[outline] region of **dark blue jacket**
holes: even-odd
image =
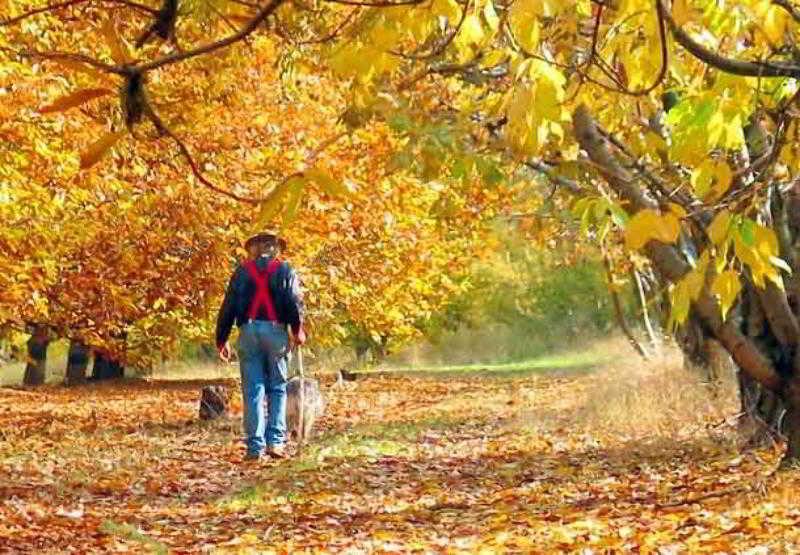
[[[234,323],[240,327],[247,322],[249,308],[256,291],[256,285],[243,265],[239,265],[231,278],[217,319],[216,336],[216,342],[217,346],[224,344],[229,338]],[[278,319],[281,323],[291,326],[295,334],[302,324],[303,314],[303,303],[298,279],[294,270],[284,261],[270,278],[270,293],[277,313]],[[272,258],[262,256],[255,262],[260,270],[264,270]],[[262,307],[255,318],[267,320],[266,310]]]

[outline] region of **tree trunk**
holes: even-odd
[[[702,381],[713,386],[719,385],[721,374],[721,363],[718,359],[717,350],[725,350],[718,341],[709,335],[698,320],[692,317],[686,323],[673,334],[683,354],[684,362],[684,368],[699,376]],[[735,369],[735,365],[731,360],[731,364]]]
[[[28,355],[28,359],[23,380],[24,385],[40,385],[44,384],[46,376],[46,360],[48,347],[51,339],[48,327],[36,325],[27,343]]]
[[[91,379],[96,380],[106,380],[122,378],[124,377],[124,368],[121,363],[115,360],[107,354],[100,352],[96,352],[93,367]]]
[[[90,353],[88,347],[78,340],[73,339],[70,343],[65,380],[65,385],[73,385],[85,382],[86,378],[86,373],[88,366]]]
[[[368,364],[369,347],[364,343],[360,343],[355,346],[356,361],[356,365],[358,368],[362,368]]]
[[[373,350],[373,355],[375,363],[379,364],[383,363],[389,354],[388,345],[389,338],[385,336],[381,336],[380,341]]]
[[[800,457],[800,308],[796,299],[789,296],[784,288],[771,281],[758,285],[748,270],[738,274],[743,286],[737,315],[729,314],[724,318],[710,284],[716,270],[712,265],[705,276],[705,283],[692,300],[689,312],[689,330],[681,344],[691,357],[705,358],[707,339],[714,338],[728,351],[739,370],[743,413],[765,423],[766,429],[780,431],[782,422],[787,445],[784,463],[793,465]],[[668,210],[668,202],[676,202],[688,211],[698,203],[690,191],[674,192],[658,173],[636,163],[626,149],[610,139],[607,133],[598,126],[585,105],[580,105],[574,113],[573,126],[576,138],[593,163],[601,168],[602,177],[621,200],[627,203],[633,211],[650,210]],[[683,280],[693,271],[691,262],[708,242],[708,237],[696,229],[708,226],[713,218],[712,210],[696,211],[692,219],[695,226],[686,225],[682,228],[679,245],[652,239],[645,245],[643,251],[656,271],[664,289]],[[800,270],[800,262],[795,255],[795,248],[800,236],[800,225],[786,216],[796,213],[785,206],[800,189],[796,187],[785,196],[781,188],[772,188],[773,205],[765,204],[757,217],[768,225],[775,220],[781,254],[793,270],[785,274],[796,276]],[[634,170],[646,175],[647,179],[639,179]]]
[[[786,412],[783,421],[783,427],[787,441],[787,449],[781,464],[782,467],[795,467],[800,461],[800,407],[795,406],[789,408]]]
[[[774,444],[781,436],[781,421],[785,412],[784,405],[776,393],[764,388],[744,372],[739,371],[738,379],[741,413],[739,421],[739,433],[745,441],[744,445],[749,448],[765,447]]]
[[[777,426],[785,438],[787,443],[785,455],[781,463],[781,468],[796,468],[800,462],[800,378],[795,376],[788,380],[782,392],[782,407],[785,407],[785,411],[777,418]]]

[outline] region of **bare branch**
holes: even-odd
[[[56,51],[50,52],[45,52],[33,50],[27,50],[17,51],[13,49],[5,47],[0,47],[0,51],[23,57],[53,60],[59,60],[75,62],[85,64],[101,71],[123,76],[127,74],[123,67],[110,65],[85,55],[81,54],[60,52]]]
[[[92,1],[93,0],[67,0],[60,2],[46,5],[42,7],[34,9],[9,19],[0,20],[0,26],[8,26],[16,24],[30,17],[40,14],[67,8]],[[142,4],[128,0],[100,0],[103,2],[117,3],[155,15],[158,10]]]

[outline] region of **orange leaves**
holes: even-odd
[[[350,192],[343,182],[334,178],[328,173],[318,168],[314,168],[305,172],[305,177],[316,184],[323,192],[333,197],[342,197],[348,195]]]
[[[267,227],[274,224],[275,217],[280,214],[284,207],[285,197],[293,190],[302,190],[303,180],[297,176],[281,182],[266,196],[262,204],[256,220],[256,228]]]
[[[0,390],[0,473],[0,543],[13,552],[175,551],[378,552],[620,552],[657,553],[661,547],[696,553],[725,551],[780,552],[800,541],[799,514],[794,503],[799,476],[792,471],[771,479],[766,497],[746,492],[760,482],[776,456],[771,450],[758,450],[739,456],[708,438],[708,425],[718,421],[704,388],[688,377],[675,383],[664,380],[664,365],[658,369],[604,368],[591,372],[528,370],[500,379],[481,366],[452,371],[442,380],[436,372],[358,380],[332,390],[332,376],[322,376],[330,407],[321,421],[324,437],[312,440],[303,455],[286,461],[244,466],[236,412],[233,421],[205,425],[194,420],[201,381],[123,383],[22,394]],[[673,414],[663,398],[699,396],[700,413]],[[664,425],[657,438],[639,421],[652,418]],[[637,422],[621,422],[620,410],[637,408]],[[632,374],[638,395],[630,395]]]
[[[40,113],[44,114],[64,111],[84,104],[94,99],[102,97],[112,93],[111,89],[103,88],[89,88],[82,89],[59,98],[47,105],[39,109]]]
[[[43,113],[67,112],[68,117],[15,124],[13,137],[28,148],[12,163],[17,183],[38,183],[43,193],[27,214],[8,222],[39,222],[14,251],[30,252],[29,244],[58,245],[47,252],[48,281],[16,271],[17,263],[0,259],[1,275],[29,277],[0,279],[0,291],[23,291],[34,285],[36,302],[26,302],[24,319],[46,315],[64,329],[76,328],[96,342],[121,347],[110,335],[124,329],[133,344],[153,355],[160,349],[170,351],[178,340],[206,336],[243,236],[254,227],[284,228],[292,248],[286,257],[301,269],[322,340],[340,341],[348,332],[327,323],[352,320],[371,335],[391,334],[404,340],[418,333],[413,324],[439,308],[452,290],[438,286],[441,276],[462,272],[476,216],[483,218],[491,198],[478,190],[442,192],[401,168],[388,168],[388,161],[408,139],[382,122],[404,105],[402,95],[369,93],[354,100],[354,93],[320,69],[322,60],[300,57],[288,64],[274,64],[281,40],[259,29],[247,49],[234,48],[148,74],[152,106],[194,155],[198,169],[212,182],[245,198],[267,198],[253,211],[198,187],[183,161],[175,159],[175,149],[148,124],[137,127],[135,140],[125,140],[124,155],[102,163],[121,143],[119,108],[112,105],[119,78],[74,59],[52,60],[59,87],[70,83],[72,94],[45,103]],[[129,42],[142,30],[144,17],[123,18],[129,7],[117,6],[80,25],[70,20],[43,37],[25,36],[25,47],[39,51],[71,51],[80,43],[82,53],[105,63],[125,64],[169,53],[169,47],[129,52]],[[385,31],[406,36],[410,30],[421,40],[440,29],[437,14],[448,17],[451,31],[461,13],[457,2],[437,0],[432,11],[426,6],[410,28],[388,24]],[[230,32],[229,24],[215,17],[201,26],[181,25],[179,36],[183,49]],[[9,111],[35,106],[38,76],[24,66],[11,70],[33,94],[11,99]],[[310,30],[302,17],[289,32],[296,39],[324,34],[327,22],[342,22],[338,12],[332,21],[323,15]],[[443,148],[423,153],[429,176],[448,166],[450,154]],[[352,104],[371,114],[357,130],[349,130],[339,117]],[[431,207],[444,195],[455,208],[440,226]],[[20,314],[18,299],[33,296],[14,294],[14,302],[0,307],[0,316]],[[370,29],[369,34],[389,48],[399,47],[389,35]],[[74,176],[74,145],[80,145],[80,168],[88,171]],[[453,144],[453,138],[437,131],[431,142]],[[384,51],[382,63],[396,65],[403,62]],[[492,7],[481,3],[482,19],[492,20]],[[192,280],[174,268],[190,267]],[[376,65],[371,60],[354,60],[355,65]],[[10,224],[1,237],[16,233]],[[178,243],[177,253],[163,245]],[[106,260],[102,271],[93,261]],[[162,296],[170,302],[155,305]]]
[[[285,228],[295,220],[299,208],[305,185],[305,180],[302,178],[293,178],[288,185],[286,205],[283,215],[282,228]]]
[[[101,33],[110,51],[111,56],[115,63],[120,65],[130,63],[132,59],[126,45],[123,40],[116,31],[115,24],[112,18],[108,18],[103,23],[101,27]]]
[[[102,159],[106,154],[127,132],[125,129],[124,131],[108,132],[95,142],[88,147],[80,156],[80,169],[86,169],[92,166]]]

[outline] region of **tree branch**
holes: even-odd
[[[160,118],[152,109],[148,108],[147,114],[157,130],[172,139],[187,162],[195,178],[204,186],[212,191],[242,203],[254,205],[264,202],[266,198],[245,197],[220,187],[205,177],[193,157],[188,147]],[[305,168],[301,171],[290,174],[281,180],[280,184],[284,184],[292,178],[301,177],[324,151],[345,136],[348,132],[340,132],[321,142],[309,155],[304,162]]]
[[[755,291],[771,329],[781,345],[791,349],[796,349],[800,340],[800,325],[789,304],[786,292],[770,281],[763,289],[755,287]]]
[[[13,49],[5,47],[0,47],[0,51],[23,57],[36,58],[52,60],[61,60],[82,63],[105,72],[123,76],[127,75],[126,71],[123,67],[110,65],[90,57],[82,54],[61,52],[45,52],[33,50],[27,50],[17,51]]]
[[[712,67],[724,72],[736,75],[754,77],[787,77],[800,78],[800,66],[782,63],[753,61],[740,61],[721,56],[703,46],[690,37],[688,33],[678,26],[664,6],[663,0],[657,0],[663,11],[666,20],[671,32],[678,43],[691,54]]]
[[[271,0],[268,4],[259,10],[257,14],[245,25],[237,32],[232,34],[225,38],[187,51],[174,53],[141,65],[137,65],[136,68],[143,73],[164,66],[209,53],[229,46],[245,38],[253,32],[263,21],[277,10],[277,8],[286,0]]]
[[[650,360],[651,356],[641,343],[637,339],[630,328],[627,324],[618,291],[614,288],[614,278],[613,269],[610,257],[601,240],[601,249],[604,266],[606,272],[607,286],[607,290],[612,300],[612,305],[614,309],[615,317],[619,326],[636,352],[645,360]]]
[[[34,9],[14,17],[7,19],[0,20],[0,26],[10,26],[20,22],[27,18],[51,11],[55,11],[68,8],[76,5],[94,1],[92,0],[66,0],[61,2],[51,4],[38,8]],[[105,2],[121,4],[146,12],[152,15],[156,14],[158,10],[142,4],[128,0],[99,0]]]
[[[209,180],[203,175],[185,143],[167,126],[152,112],[150,116],[155,126],[175,142],[179,150],[188,163],[193,174],[198,181],[207,188],[219,194],[240,202],[255,205],[259,203],[262,199],[241,196],[218,186]]]
[[[754,343],[742,334],[738,328],[730,319],[723,321],[716,301],[705,286],[699,298],[692,307],[704,323],[731,354],[738,365],[767,388],[778,389],[783,381],[769,360],[762,354]],[[632,176],[611,153],[594,120],[585,105],[580,105],[574,114],[573,121],[576,138],[583,149],[587,152],[594,163],[603,169],[606,180],[615,192],[630,203],[637,210],[658,208],[657,202],[646,194],[636,184]],[[668,280],[674,283],[678,281],[691,271],[691,267],[674,246],[652,240],[645,247],[646,253],[660,273]]]
[[[324,2],[348,5],[352,6],[371,7],[379,7],[383,8],[390,7],[421,4],[428,0],[409,0],[387,1],[376,1],[372,2],[357,0],[323,0]]]
[[[572,193],[578,195],[585,194],[584,189],[574,181],[563,176],[556,174],[552,168],[542,162],[534,160],[524,162],[524,166],[541,173],[555,183],[568,189]]]
[[[773,0],[772,4],[780,7],[787,11],[792,17],[795,21],[800,23],[800,9],[794,5],[788,0]]]

